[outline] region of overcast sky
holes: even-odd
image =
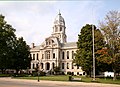
[[[59,8],[64,20],[65,18],[66,27],[67,41],[69,42],[73,42],[77,41],[80,30],[85,24],[92,24],[92,23],[98,26],[98,22],[99,20],[103,20],[108,11],[115,10],[120,11],[120,0],[79,0],[73,1],[65,0],[67,1],[62,0],[64,1],[0,1],[0,14],[4,15],[6,20],[8,24],[10,24],[16,29],[16,33],[17,37],[21,37],[22,36],[27,43],[29,45],[34,42],[36,45],[40,45],[44,40],[46,38],[50,36],[52,32],[53,22],[59,11]]]

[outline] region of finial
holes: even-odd
[[[61,15],[60,10],[59,8],[59,15]]]

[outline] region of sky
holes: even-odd
[[[16,29],[16,33],[17,37],[23,37],[25,41],[26,41],[28,45],[31,45],[31,43],[35,43],[35,45],[40,45],[45,39],[51,35],[53,28],[52,30],[54,20],[57,15],[58,15],[60,9],[61,14],[65,21],[66,26],[67,42],[76,42],[78,38],[78,34],[80,33],[81,28],[87,24],[93,24],[97,26],[98,28],[99,24],[99,21],[103,21],[105,17],[106,14],[110,11],[115,10],[120,11],[120,0],[70,0],[61,0],[63,1],[56,0],[48,1],[50,0],[42,1],[28,1],[30,0],[24,1],[26,0],[22,1],[0,1],[0,14],[4,15],[6,20],[8,24],[12,25],[13,28]]]

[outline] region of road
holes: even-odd
[[[90,83],[76,82],[62,82],[58,81],[60,82],[56,81],[42,81],[38,82],[35,80],[28,80],[18,79],[4,78],[0,78],[0,87],[120,87],[120,85],[107,84],[95,83]]]

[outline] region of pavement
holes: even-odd
[[[8,77],[3,77],[5,78],[0,78],[0,87],[78,87],[76,86],[83,87],[120,87],[120,85],[112,84],[108,84],[96,83],[92,83],[78,82],[71,82],[57,81],[51,81],[41,80],[38,82],[37,80],[33,80],[19,79],[15,79]],[[13,83],[10,83],[11,82]]]

